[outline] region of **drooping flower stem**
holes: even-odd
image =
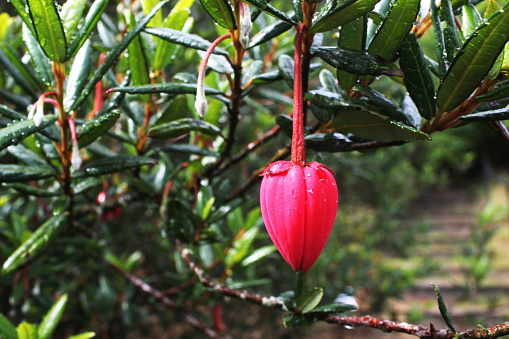
[[[297,271],[296,274],[295,289],[294,291],[295,295],[295,299],[296,299],[301,295],[305,288],[306,280],[306,274],[301,271]]]
[[[306,162],[304,144],[304,133],[303,110],[302,76],[302,40],[304,28],[304,24],[302,24],[298,27],[295,42],[294,71],[294,86],[293,109],[293,131],[292,138],[291,161],[296,164],[304,166]]]

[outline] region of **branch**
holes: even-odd
[[[123,277],[134,285],[163,303],[165,305],[176,311],[185,311],[180,307],[173,301],[167,297],[160,291],[154,288],[150,285],[146,283],[139,278],[127,272],[121,268],[107,260],[103,260],[108,266],[112,268]],[[192,325],[199,329],[211,338],[219,338],[219,337],[215,330],[210,327],[197,319],[193,316],[188,313],[185,316],[185,320]]]
[[[500,136],[506,141],[509,141],[509,132],[506,126],[500,121],[490,121],[489,124],[490,127]]]

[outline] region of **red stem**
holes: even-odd
[[[231,37],[230,33],[224,35],[219,37],[214,41],[211,44],[207,50],[205,55],[204,56],[199,68],[198,80],[197,84],[203,83],[205,75],[205,71],[208,63],[208,60],[213,51],[218,44],[224,40]]]
[[[304,26],[302,23],[298,28],[295,40],[294,72],[294,92],[293,103],[294,107],[293,112],[293,133],[292,138],[291,159],[293,163],[304,166],[306,161],[305,155],[304,142],[303,106],[302,83],[302,41]]]

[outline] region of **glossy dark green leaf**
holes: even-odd
[[[346,71],[353,74],[364,75],[373,75],[377,76],[382,74],[392,76],[404,76],[401,71],[394,63],[387,61],[380,57],[361,51],[355,51],[331,47],[323,47],[317,50],[317,55],[326,62],[337,69]]]
[[[469,121],[494,121],[505,120],[509,119],[509,109],[507,108],[502,108],[504,109],[500,109],[480,112],[471,114],[461,117],[462,120]]]
[[[305,137],[305,146],[316,151],[321,152],[339,152],[343,151],[352,144],[352,141],[342,134],[335,132],[333,133],[324,133],[312,134]]]
[[[452,63],[455,54],[460,47],[460,43],[457,34],[455,22],[455,18],[451,4],[450,0],[441,0],[440,17],[444,20],[446,25],[443,31],[447,59],[449,63]]]
[[[65,309],[67,302],[68,298],[67,294],[63,294],[53,305],[49,311],[45,315],[42,321],[39,325],[37,329],[38,339],[51,339],[54,332]]]
[[[256,75],[253,79],[254,84],[262,84],[269,83],[283,79],[279,71],[277,69],[276,71],[272,71]]]
[[[181,144],[172,144],[168,145],[164,145],[159,147],[155,147],[154,150],[170,153],[175,153],[191,155],[191,154],[205,156],[216,156],[220,155],[216,152],[210,151],[195,145]]]
[[[337,93],[321,90],[314,90],[308,91],[305,95],[305,99],[310,101],[313,104],[323,108],[334,109],[359,108],[360,109],[367,108],[367,105],[363,101],[346,96]]]
[[[103,158],[91,161],[85,164],[79,171],[75,172],[74,177],[79,178],[94,176],[95,177],[102,175],[125,171],[125,170],[135,168],[146,165],[149,165],[157,163],[157,161],[153,159],[145,157],[137,156],[115,156],[117,157]]]
[[[432,78],[424,58],[419,42],[414,34],[410,33],[404,41],[400,50],[400,66],[405,76],[403,80],[407,90],[410,96],[415,103],[422,117],[429,120],[436,115],[436,107],[434,95],[435,90]]]
[[[313,288],[305,291],[301,293],[298,297],[296,301],[296,308],[300,313],[304,314],[309,312],[313,310],[320,302],[323,296],[323,288]]]
[[[133,85],[138,86],[146,85],[150,83],[149,71],[149,67],[145,50],[141,39],[141,35],[138,34],[131,42],[128,46],[128,56]],[[129,15],[129,19],[128,26],[131,31],[136,23],[134,15],[132,10]],[[150,95],[140,95],[144,102],[149,102],[151,99]]]
[[[19,120],[26,119],[26,116],[13,110],[8,107],[4,105],[0,104],[0,116],[4,117],[11,120]]]
[[[249,44],[248,49],[252,48],[259,45],[271,40],[276,37],[291,29],[293,25],[284,21],[279,21],[267,26],[261,30],[251,38]]]
[[[444,301],[439,288],[438,287],[438,286],[432,283],[432,284],[436,291],[438,304],[440,313],[446,324],[453,333],[457,333],[453,325],[449,315]]]
[[[363,93],[364,97],[370,107],[374,110],[395,121],[401,122],[407,125],[412,125],[413,119],[409,116],[403,111],[390,99],[381,93],[367,86],[361,85],[360,84],[353,87],[354,91]]]
[[[51,191],[46,188],[38,188],[31,185],[29,185],[18,183],[6,183],[1,186],[13,189],[21,193],[28,195],[40,197],[51,197],[63,195],[63,191]]]
[[[9,257],[4,263],[2,273],[5,275],[15,272],[18,268],[39,257],[53,240],[57,237],[61,230],[65,227],[68,214],[60,214],[52,217],[42,225],[19,247]]]
[[[294,63],[293,58],[285,54],[284,54],[279,57],[278,61],[278,65],[279,73],[290,87],[291,88],[293,88],[294,80]]]
[[[88,79],[91,67],[91,55],[92,49],[90,40],[87,40],[83,45],[78,52],[75,57],[69,74],[67,83],[65,91],[64,102],[64,107],[68,108],[72,106],[75,100],[81,95],[82,91],[86,84],[85,79]]]
[[[14,51],[12,49],[9,45],[3,45],[2,50],[5,56],[9,59],[12,64],[23,78],[25,82],[27,82],[32,88],[37,89],[41,88],[41,83],[35,75],[32,69],[25,64],[21,61],[21,57]]]
[[[231,6],[227,0],[199,0],[207,12],[212,18],[216,22],[221,26],[227,29],[233,30],[237,28]]]
[[[280,127],[283,132],[289,137],[292,138],[293,130],[293,119],[290,117],[286,115],[279,115],[277,116],[276,117],[276,122]]]
[[[71,39],[79,23],[82,18],[83,14],[86,4],[86,0],[68,0],[62,5],[61,17],[65,34],[67,41],[71,41]]]
[[[177,32],[185,34],[188,33],[181,32],[184,28],[187,20],[191,12],[190,9],[195,0],[179,0],[174,6],[162,24],[162,28],[170,29],[176,32],[170,35],[183,43],[182,44],[188,43],[189,38],[183,38],[176,33]],[[180,44],[177,42],[169,41],[173,43],[166,42],[159,39],[155,39],[156,43],[156,48],[154,53],[153,68],[157,70],[165,68],[172,60],[175,56],[177,49],[175,44]],[[191,40],[194,40],[195,35],[191,35]],[[219,49],[215,48],[214,52],[217,53]]]
[[[164,139],[176,138],[192,131],[198,131],[204,134],[211,135],[216,135],[220,133],[220,129],[213,125],[201,120],[190,118],[183,118],[156,126],[155,126],[148,130],[148,135],[153,138]]]
[[[411,28],[418,14],[420,5],[420,0],[395,0],[391,5],[390,9],[384,21],[369,45],[368,51],[370,54],[377,55],[387,60],[393,60],[400,47]]]
[[[30,30],[34,36],[36,35],[33,24],[28,11],[27,10],[27,4],[26,0],[10,0],[10,2],[15,8],[21,18],[25,24]]]
[[[184,83],[168,83],[166,84],[159,84],[143,86],[138,86],[116,87],[109,90],[112,92],[119,92],[131,94],[163,93],[172,94],[196,94],[196,84]],[[215,95],[224,94],[219,90],[205,87],[205,95]]]
[[[67,55],[67,59],[69,59],[75,55],[88,38],[96,26],[105,9],[107,5],[109,0],[95,0],[92,4],[85,18],[83,23],[76,33],[72,40],[69,43]]]
[[[337,302],[334,303],[325,305],[321,305],[314,308],[309,314],[315,316],[325,315],[326,316],[330,316],[334,314],[341,314],[350,311],[354,310],[357,308],[354,306],[349,304],[345,304]]]
[[[314,104],[310,104],[310,109],[313,114],[320,122],[325,124],[332,120],[334,118],[335,114],[334,110],[320,107]],[[336,92],[331,92],[334,93]]]
[[[49,177],[53,175],[52,171],[46,167],[39,167],[16,165],[4,164],[0,164],[0,182],[8,183],[15,182],[19,182],[42,179]]]
[[[104,114],[108,113],[117,108],[121,106],[123,111],[128,117],[132,119],[132,121],[138,125],[140,125],[134,113],[133,113],[125,99],[125,93],[119,92],[114,92],[104,104],[100,111],[96,115],[96,117],[102,116]],[[130,77],[131,72],[127,71],[124,77],[121,82],[118,86],[123,87],[129,85],[131,76]]]
[[[278,10],[272,6],[265,0],[247,0],[243,2],[245,2],[250,4],[268,14],[283,21],[292,25],[298,25],[298,22],[294,20],[288,15]]]
[[[235,73],[231,65],[225,57],[223,56],[216,55],[212,54],[213,55],[210,55],[208,60],[207,67],[213,70],[218,73],[223,74],[231,74]],[[198,50],[197,52],[200,56],[203,59],[206,53],[202,51]]]
[[[489,71],[509,39],[509,2],[503,9],[491,16],[487,23],[483,24],[471,38],[467,40],[454,60],[437,92],[437,106],[444,111],[450,111],[456,107],[469,97]]]
[[[6,70],[12,77],[16,83],[18,85],[30,95],[34,98],[38,98],[38,93],[37,89],[32,86],[24,77],[23,75],[15,66],[10,60],[2,51],[0,47],[0,66]]]
[[[443,79],[446,73],[448,66],[447,58],[445,49],[445,45],[443,31],[440,21],[439,11],[437,6],[435,2],[431,1],[430,4],[430,14],[432,22],[434,33],[436,48],[438,66],[439,74],[440,79]]]
[[[67,41],[59,14],[55,4],[52,0],[27,0],[30,15],[35,28],[36,36],[40,45],[49,59],[55,62],[62,62],[66,59],[67,45]]]
[[[4,101],[4,103],[13,105],[15,109],[22,111],[26,111],[26,108],[32,104],[33,103],[32,99],[33,99],[31,96],[14,93],[0,88],[0,95]]]
[[[340,93],[342,92],[337,83],[336,77],[334,76],[332,72],[327,69],[322,69],[319,74],[319,78],[321,86],[327,91],[333,92],[336,93]]]
[[[53,115],[47,115],[39,126],[35,126],[34,120],[25,120],[16,122],[9,125],[1,129],[0,130],[0,151],[11,145],[15,145],[30,135],[36,132],[45,128],[56,121],[57,117]]]
[[[315,320],[311,317],[306,316],[301,314],[291,313],[287,314],[283,319],[284,326],[287,328],[297,327],[305,328],[311,326]]]
[[[12,323],[2,314],[0,312],[0,336],[5,339],[18,339],[18,335],[17,334],[16,329]]]
[[[160,27],[148,27],[143,30],[147,33],[160,38],[166,41],[199,50],[206,51],[211,44],[210,42],[197,35],[193,34],[186,33],[168,28]],[[220,48],[215,48],[212,53],[228,56],[227,52]]]
[[[468,39],[475,31],[475,30],[479,25],[482,19],[479,13],[475,7],[471,2],[467,2],[463,7],[462,24],[462,28],[463,36]]]
[[[405,141],[430,140],[430,137],[425,133],[416,129],[395,121],[393,121],[381,115],[371,111],[360,109],[346,109],[339,112],[338,113],[330,126],[335,128],[342,133],[352,133],[362,138],[386,142],[395,141]]]
[[[314,22],[310,30],[313,33],[324,32],[335,29],[352,21],[373,10],[375,6],[380,0],[357,0],[355,1],[348,2],[332,11],[328,14]]]
[[[16,158],[26,165],[31,166],[45,166],[51,168],[45,160],[45,159],[28,148],[21,145],[12,145],[7,148],[7,152],[12,156]]]
[[[487,93],[479,96],[476,98],[484,102],[488,101],[492,101],[502,99],[509,97],[509,80],[506,80],[506,81],[499,83],[494,89]]]
[[[98,177],[92,177],[85,179],[81,180],[72,186],[72,191],[74,195],[82,194],[83,193],[95,187],[103,184],[103,179]]]
[[[296,17],[299,22],[303,22],[304,20],[303,10],[302,5],[303,0],[293,0],[293,4],[294,10]]]
[[[101,80],[106,73],[113,65],[117,60],[117,59],[127,47],[129,44],[140,32],[160,8],[168,2],[166,1],[161,1],[158,5],[151,10],[151,12],[141,19],[132,30],[128,32],[117,46],[108,53],[103,63],[99,67],[92,77],[88,82],[83,90],[82,95],[74,101],[69,109],[74,110],[87,98],[94,88],[97,82]],[[95,2],[101,1],[99,0]]]
[[[340,36],[338,40],[338,48],[347,49],[357,51],[364,51],[366,42],[367,24],[367,20],[366,16],[361,16],[340,28]],[[339,84],[343,90],[348,91],[354,86],[358,79],[358,75],[344,71],[345,70],[337,69],[337,78]]]
[[[78,142],[79,148],[85,147],[93,142],[108,131],[118,119],[120,116],[120,111],[114,111],[89,120],[83,125],[81,130],[78,134]]]
[[[35,67],[37,76],[44,85],[50,86],[54,77],[51,70],[51,65],[49,60],[44,52],[41,48],[36,38],[33,34],[24,23],[23,25],[22,31],[23,33],[23,39],[27,47],[27,50],[31,57],[31,61]]]

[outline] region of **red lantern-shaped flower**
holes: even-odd
[[[265,170],[260,192],[260,203],[263,217],[269,235],[283,257],[292,267],[296,271],[307,272],[317,260],[323,249],[331,232],[335,219],[338,203],[338,193],[336,183],[331,170],[317,162],[312,162],[303,167],[288,161],[279,161],[272,164]]]
[[[272,240],[283,257],[297,272],[307,272],[317,260],[325,245],[333,227],[338,205],[338,193],[333,171],[318,162],[305,163],[304,134],[302,104],[302,91],[301,60],[303,25],[301,25],[296,36],[295,49],[294,84],[294,102],[292,148],[291,161],[278,161],[268,166],[263,173],[263,178],[260,191],[260,202],[263,218],[268,232]]]

